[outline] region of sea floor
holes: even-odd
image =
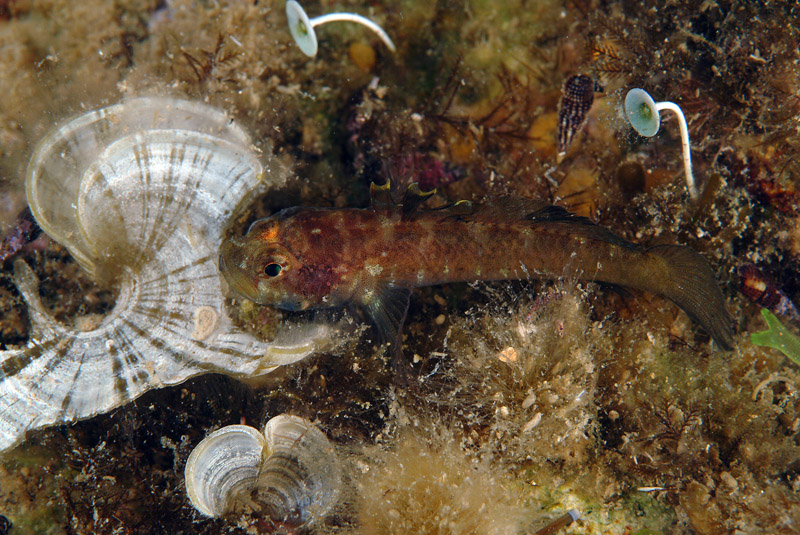
[[[733,351],[721,351],[686,314],[662,297],[583,282],[566,265],[562,279],[433,286],[415,290],[402,336],[402,358],[374,344],[369,326],[356,331],[345,343],[254,381],[211,373],[145,395],[100,417],[30,432],[22,444],[0,455],[0,534],[255,533],[273,530],[243,513],[212,521],[195,512],[186,495],[182,473],[189,453],[205,435],[222,426],[242,422],[258,427],[276,414],[291,413],[313,420],[335,444],[346,474],[341,504],[301,533],[537,533],[572,508],[583,518],[555,532],[645,534],[800,533],[800,355],[754,344],[749,335],[767,328],[761,309],[772,310],[792,337],[800,326],[800,190],[800,8],[793,2],[461,1],[319,2],[303,5],[311,15],[349,10],[374,18],[398,45],[395,54],[358,24],[318,27],[319,54],[309,59],[292,43],[280,1],[98,0],[5,0],[0,8],[0,235],[10,236],[19,228],[27,163],[38,142],[56,125],[91,109],[143,95],[168,95],[206,102],[229,112],[253,137],[254,145],[291,171],[287,185],[256,200],[244,219],[231,223],[231,234],[241,234],[253,220],[289,206],[367,207],[370,181],[391,181],[398,196],[412,181],[437,190],[429,205],[513,194],[562,206],[642,246],[684,243],[709,260],[737,329]],[[25,260],[41,279],[41,298],[56,319],[69,325],[108,313],[118,294],[92,281],[63,246],[43,235],[20,240],[0,270],[0,350],[23,346],[30,337],[26,306],[13,284],[13,257]],[[634,86],[679,105],[687,118],[698,200],[687,194],[677,119],[666,114],[655,138],[638,137],[622,113],[625,95]],[[238,301],[230,309],[242,326],[264,335],[275,311]],[[575,75],[587,75],[590,91],[563,97]],[[356,313],[348,316],[355,326],[366,321]]]

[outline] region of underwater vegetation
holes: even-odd
[[[0,4],[0,254],[0,349],[3,353],[3,402],[26,410],[0,409],[4,445],[0,460],[0,528],[14,533],[659,533],[664,534],[797,533],[800,518],[800,368],[777,350],[762,346],[762,308],[770,309],[791,334],[798,330],[789,304],[800,303],[800,66],[800,7],[791,2],[644,2],[581,0],[532,2],[303,2],[303,10],[314,15],[355,13],[378,25],[393,44],[359,23],[317,25],[319,44],[312,58],[293,39],[285,2],[142,0],[69,2],[19,0]],[[414,290],[396,348],[382,346],[358,310],[295,311],[257,305],[230,292],[217,264],[221,244],[240,239],[253,223],[297,206],[348,210],[369,207],[371,183],[390,186],[396,200],[416,181],[433,207],[511,197],[559,207],[646,249],[682,243],[704,258],[736,327],[729,332],[731,351],[717,351],[704,327],[660,295],[585,281],[575,269],[563,269],[552,279],[428,285]],[[264,450],[266,422],[294,421],[288,447],[272,461],[297,491],[315,472],[302,459],[305,437],[336,455],[323,455],[339,482],[322,500],[294,501],[293,512],[315,511],[309,524],[287,513],[264,516],[258,501],[281,493],[243,494],[234,510],[214,518],[196,510],[187,492],[191,453],[233,425]],[[673,114],[663,116],[658,136],[639,137],[624,114],[625,95],[634,87],[680,107],[686,121],[686,144]],[[683,151],[687,144],[697,196],[687,188]],[[27,206],[43,232],[37,236]]]
[[[318,44],[314,28],[330,22],[354,22],[366,27],[376,34],[393,53],[397,49],[391,39],[379,25],[367,18],[357,14],[347,12],[329,13],[312,18],[308,16],[299,3],[293,0],[288,0],[286,4],[286,11],[288,26],[293,38],[300,49],[309,57],[313,57],[317,54]]]
[[[660,113],[664,110],[671,111],[677,117],[681,138],[685,177],[691,198],[696,201],[699,196],[692,172],[691,161],[691,147],[686,120],[681,108],[673,102],[655,102],[647,92],[638,88],[633,88],[626,94],[625,107],[626,116],[637,133],[645,137],[651,137],[658,133],[660,126]]]
[[[795,364],[800,365],[800,339],[784,326],[776,316],[766,309],[762,309],[761,313],[767,323],[768,330],[751,334],[751,341],[756,345],[770,347],[780,351]]]
[[[41,231],[32,214],[29,208],[25,208],[18,216],[12,227],[12,231],[5,236],[0,244],[0,264],[4,263],[29,243],[37,238]]]

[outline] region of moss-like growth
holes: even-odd
[[[389,449],[375,448],[367,453],[367,463],[357,483],[358,499],[356,505],[359,526],[358,533],[366,535],[405,533],[464,535],[479,533],[490,535],[520,532],[530,514],[530,509],[520,505],[513,480],[493,468],[490,463],[472,457],[461,447],[459,438],[445,429],[435,428],[426,430],[406,428],[400,431],[397,442]]]
[[[549,290],[535,301],[512,312],[476,313],[465,320],[455,321],[448,334],[446,350],[455,361],[451,372],[457,385],[451,396],[463,409],[470,426],[489,427],[485,447],[512,454],[503,456],[506,462],[523,465],[532,460],[540,464],[546,460],[575,468],[584,466],[592,454],[595,419],[596,359],[601,351],[602,329],[588,320],[585,304],[576,291],[564,291],[559,287]]]

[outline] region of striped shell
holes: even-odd
[[[342,468],[334,448],[323,432],[311,422],[296,416],[283,414],[268,420],[263,433],[245,425],[231,425],[215,431],[198,444],[189,457],[184,471],[187,494],[194,507],[205,516],[218,517],[234,510],[248,510],[253,519],[267,519],[271,525],[277,524],[294,527],[309,525],[322,520],[338,502],[342,481]]]
[[[67,248],[97,282],[118,284],[120,294],[112,311],[87,332],[56,322],[39,302],[37,277],[23,261],[15,263],[15,281],[28,305],[32,336],[25,348],[0,351],[0,452],[20,442],[27,430],[88,417],[109,411],[153,388],[177,384],[196,374],[212,371],[251,377],[303,358],[329,340],[335,327],[322,323],[286,325],[271,343],[263,342],[233,326],[226,310],[217,260],[225,224],[262,184],[275,185],[283,174],[265,171],[246,133],[227,115],[207,105],[170,98],[139,98],[80,116],[48,135],[32,157],[25,184],[31,210],[44,231]]]
[[[190,501],[201,514],[211,517],[217,517],[229,510],[232,499],[241,493],[249,494],[255,484],[263,458],[266,442],[263,434],[255,428],[244,425],[229,425],[213,432],[202,440],[191,452],[184,471],[186,491]]]

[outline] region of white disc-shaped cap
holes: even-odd
[[[310,57],[314,57],[317,53],[318,47],[318,41],[312,24],[308,16],[298,2],[294,0],[288,0],[286,4],[286,13],[291,34],[296,43],[303,53]]]
[[[660,116],[654,99],[645,91],[639,88],[634,88],[627,93],[624,104],[626,116],[634,129],[641,135],[647,137],[652,137],[657,133],[660,127]]]

